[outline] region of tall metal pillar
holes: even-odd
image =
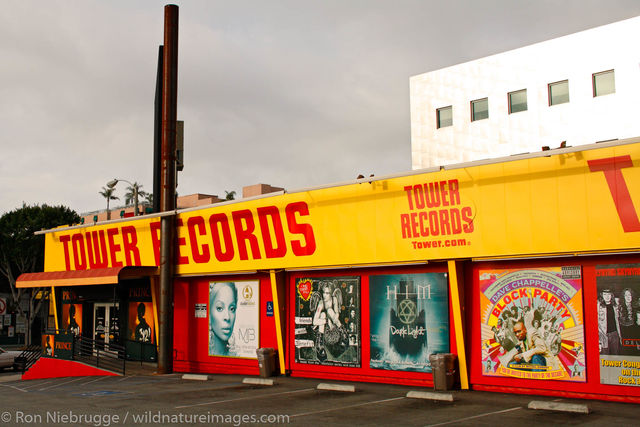
[[[178,5],[165,5],[165,12],[163,62],[162,126],[161,211],[174,211],[176,207],[176,130],[177,108],[178,34]],[[175,229],[175,219],[173,215],[162,217],[161,223],[159,319],[158,360],[158,374],[172,373],[173,349],[173,284]]]
[[[158,55],[158,65],[156,79],[156,89],[154,103],[154,146],[153,169],[153,213],[161,212],[161,206],[162,192],[161,187],[162,155],[162,105],[163,83],[163,46],[160,45]]]

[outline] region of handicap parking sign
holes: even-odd
[[[266,313],[267,317],[272,317],[274,314],[274,310],[273,301],[267,301],[266,304]]]

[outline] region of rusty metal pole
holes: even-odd
[[[158,55],[158,63],[156,79],[156,89],[154,101],[154,147],[153,170],[153,213],[161,212],[161,192],[162,148],[162,109],[163,77],[163,46],[160,45]]]
[[[176,134],[177,100],[178,42],[178,5],[165,5],[163,65],[162,124],[162,132],[161,207],[162,211],[170,211],[176,208],[175,198],[176,172]],[[158,373],[165,374],[172,372],[173,351],[173,336],[172,332],[173,314],[173,285],[175,226],[175,216],[164,216],[161,220],[160,282],[159,308],[158,361]]]

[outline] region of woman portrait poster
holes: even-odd
[[[209,287],[209,356],[223,356],[249,358],[256,358],[256,352],[259,342],[259,321],[258,317],[259,285],[257,281],[245,282],[210,282]]]

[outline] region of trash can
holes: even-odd
[[[432,370],[434,386],[434,390],[448,390],[452,389],[455,381],[456,373],[455,364],[457,355],[449,353],[440,353],[438,354],[430,354],[429,359]]]
[[[275,349],[271,348],[259,348],[256,350],[259,366],[260,376],[263,378],[267,378],[272,376],[275,370]]]

